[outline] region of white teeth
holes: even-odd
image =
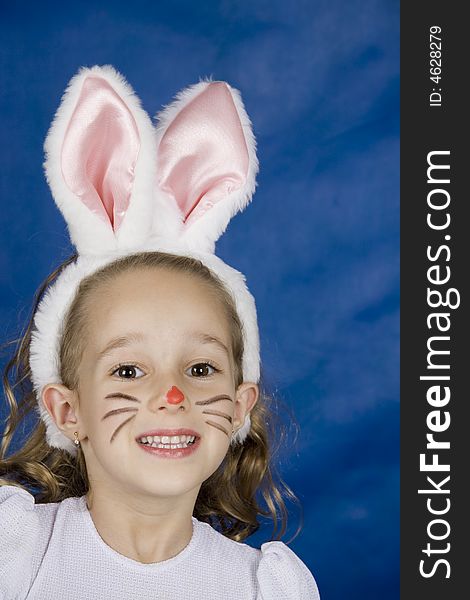
[[[158,444],[155,442],[151,444],[149,444],[153,447],[163,448],[170,449],[181,448],[185,448],[190,444],[186,443],[173,445],[171,444],[161,444],[163,443]]]
[[[144,436],[138,440],[141,443],[150,445],[154,447],[173,448],[179,448],[186,447],[191,444],[195,442],[195,436],[181,435],[183,436]]]

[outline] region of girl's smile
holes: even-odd
[[[183,448],[181,443],[170,448],[168,447],[163,447],[163,444],[155,445],[145,444],[138,442],[138,444],[143,451],[160,458],[169,458],[174,459],[187,457],[196,452],[200,444],[201,438],[196,438],[193,442],[185,443]]]

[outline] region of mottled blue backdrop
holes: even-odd
[[[181,89],[205,76],[226,80],[240,90],[253,123],[261,166],[258,189],[249,208],[234,219],[216,246],[222,259],[244,272],[258,305],[264,372],[271,387],[293,409],[300,424],[300,436],[282,455],[282,475],[304,504],[304,528],[291,546],[315,575],[323,600],[397,600],[399,575],[399,49],[399,2],[390,0],[275,0],[151,1],[136,0],[126,3],[1,2],[0,12],[0,129],[1,133],[0,290],[0,342],[16,334],[28,314],[33,293],[50,271],[72,251],[64,222],[53,201],[42,172],[43,140],[67,83],[81,65],[113,64],[127,79],[152,116]],[[265,525],[248,543],[258,545],[270,532]],[[291,535],[300,515],[292,504]]]

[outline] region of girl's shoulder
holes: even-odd
[[[10,598],[21,599],[25,598],[39,568],[40,562],[49,541],[57,511],[61,503],[35,504],[34,496],[22,488],[11,485],[0,486],[0,598]],[[238,572],[255,577],[257,592],[256,600],[319,600],[318,588],[313,576],[305,564],[287,545],[280,541],[273,541],[262,544],[260,550],[243,543],[234,541],[215,531],[209,524],[199,522],[199,529],[203,534],[204,545],[209,554],[213,552],[219,559],[223,556],[229,565],[238,564]]]
[[[311,572],[303,562],[286,544],[280,541],[272,541],[261,544],[261,555],[256,575],[259,591],[258,600],[274,600],[280,598],[284,600],[319,600],[320,596],[316,582]]]
[[[46,505],[36,505],[34,497],[31,493],[15,485],[2,485],[0,491],[0,598],[21,598],[25,597],[39,565],[41,547],[46,546],[50,535],[50,530],[58,503]]]
[[[209,524],[202,524],[207,531],[211,549],[219,556],[224,556],[230,565],[237,564],[238,572],[240,576],[246,566],[246,575],[250,574],[254,578],[257,589],[256,600],[277,600],[281,598],[285,600],[319,600],[320,596],[314,577],[308,568],[296,554],[284,543],[280,541],[272,541],[262,544],[260,549],[255,548],[246,543],[234,541],[217,532]]]

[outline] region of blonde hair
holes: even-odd
[[[274,459],[286,436],[286,427],[274,410],[274,397],[267,395],[262,379],[259,383],[260,397],[250,413],[251,425],[249,434],[242,445],[230,446],[220,466],[201,486],[193,513],[195,517],[210,524],[226,536],[237,541],[242,541],[259,529],[258,514],[273,519],[273,539],[281,539],[287,528],[287,511],[282,492],[298,505],[298,499],[289,487],[276,473]],[[5,345],[17,344],[16,352],[5,367],[3,378],[5,394],[10,410],[0,448],[0,485],[15,485],[27,490],[32,487],[37,503],[59,502],[69,497],[85,495],[89,490],[89,483],[84,455],[80,447],[75,458],[65,450],[49,446],[46,439],[46,428],[37,411],[37,398],[32,388],[29,361],[29,349],[36,310],[47,288],[76,257],[76,253],[63,262],[44,282],[36,293],[32,316],[23,335]],[[60,344],[60,375],[63,384],[75,391],[78,387],[78,369],[85,345],[90,300],[95,290],[128,270],[162,268],[196,277],[214,294],[224,308],[231,333],[232,355],[235,367],[235,385],[242,383],[243,333],[233,298],[218,277],[200,261],[194,258],[159,252],[143,252],[118,259],[85,278],[81,282],[63,323]],[[20,449],[7,458],[6,453],[15,432],[30,412],[35,415],[35,423],[31,432]],[[267,507],[261,508],[256,494],[260,493]],[[15,382],[12,386],[8,378],[15,371]],[[17,404],[15,396],[16,389],[21,397]],[[301,525],[291,540],[300,533]]]

